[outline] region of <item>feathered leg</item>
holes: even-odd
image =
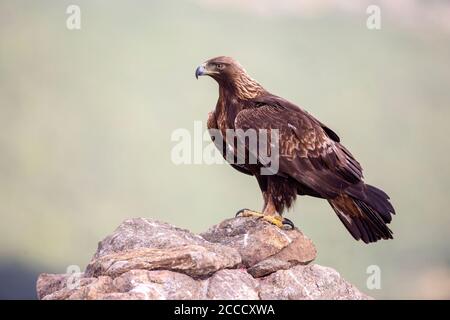
[[[274,189],[268,187],[268,184],[271,184],[270,179],[266,178],[263,182],[261,178],[258,181],[262,190],[264,200],[264,204],[262,212],[263,213],[247,209],[242,209],[237,212],[236,216],[247,217],[256,217],[260,219],[264,220],[280,228],[285,228],[294,229],[294,224],[289,219],[282,217],[281,213],[278,212],[282,210],[277,210],[277,206],[274,200],[274,194],[270,191]]]

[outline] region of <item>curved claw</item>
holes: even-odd
[[[282,223],[284,228],[284,226],[289,226],[289,229],[294,229],[295,227],[294,223],[289,219],[287,218],[283,218]]]
[[[245,208],[242,209],[238,211],[237,212],[235,215],[235,217],[237,217],[243,214],[245,210],[249,211],[249,209]]]

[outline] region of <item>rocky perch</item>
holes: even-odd
[[[125,220],[114,232],[99,243],[97,251],[83,273],[79,274],[41,274],[37,281],[37,294],[39,299],[51,300],[70,299],[326,299],[371,299],[346,281],[333,269],[310,263],[316,258],[316,250],[311,240],[297,230],[282,230],[266,222],[249,218],[240,218],[228,219],[199,235],[194,234],[166,223],[140,218]]]

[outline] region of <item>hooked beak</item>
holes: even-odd
[[[201,65],[196,68],[195,75],[197,80],[199,76],[202,76],[207,74],[206,65],[204,64]]]

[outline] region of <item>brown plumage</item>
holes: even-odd
[[[392,238],[392,231],[386,226],[391,220],[391,214],[395,213],[387,195],[382,190],[364,183],[361,165],[341,143],[337,134],[305,111],[292,103],[267,91],[256,81],[250,77],[238,62],[229,57],[217,57],[207,61],[196,69],[196,76],[209,75],[219,83],[219,97],[215,110],[209,114],[208,129],[219,129],[226,140],[226,129],[243,129],[268,130],[279,129],[279,171],[273,175],[262,175],[260,169],[264,164],[260,162],[256,163],[232,164],[233,167],[243,173],[255,176],[263,194],[264,202],[263,213],[269,215],[280,214],[292,205],[298,195],[306,195],[326,199],[330,204],[344,225],[356,240],[362,240],[367,243]],[[217,146],[225,157],[226,146]],[[255,151],[246,150],[250,153]]]

